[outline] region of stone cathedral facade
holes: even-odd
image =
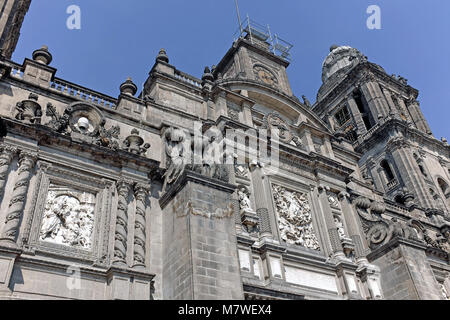
[[[416,89],[409,86],[405,78],[389,74],[357,50],[346,46],[332,46],[322,66],[323,84],[313,105],[305,97],[298,99],[292,91],[286,72],[289,62],[285,56],[276,55],[264,37],[250,30],[235,42],[220,62],[198,79],[174,67],[164,49],[159,52],[142,91],[128,78],[114,98],[58,77],[49,48],[43,46],[21,63],[9,60],[30,1],[2,0],[1,32],[0,93],[0,299],[374,299],[450,299],[450,158],[448,141],[436,139],[422,113]],[[237,152],[212,155],[211,146],[227,140],[229,131],[246,133],[244,139],[235,145]],[[238,156],[253,140],[268,148],[269,155],[278,154],[278,161],[268,163],[248,152]],[[202,133],[202,144],[193,142],[197,132]],[[231,163],[216,160],[232,157]],[[191,154],[202,156],[193,162]]]

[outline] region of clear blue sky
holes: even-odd
[[[22,35],[13,59],[21,63],[25,57],[30,57],[33,50],[46,43],[54,57],[52,65],[58,69],[57,76],[113,96],[117,96],[120,84],[130,75],[138,86],[144,82],[160,48],[166,48],[172,64],[182,71],[201,77],[204,66],[216,64],[231,46],[234,33],[238,26],[233,0],[33,0],[22,30]],[[321,83],[321,63],[328,53],[331,44],[349,45],[359,49],[373,62],[380,64],[390,74],[399,74],[408,79],[410,85],[420,90],[419,101],[436,137],[444,136],[450,139],[450,43],[449,39],[450,23],[450,0],[307,0],[240,0],[241,15],[249,14],[256,21],[270,25],[272,31],[295,45],[292,51],[292,63],[288,71],[294,93],[299,96],[305,93],[313,103]],[[366,8],[373,3],[381,7],[382,30],[369,30],[366,26]],[[80,6],[82,14],[81,30],[70,30],[66,28],[66,8],[73,4]]]

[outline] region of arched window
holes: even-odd
[[[440,188],[447,199],[450,198],[450,190],[449,186],[443,179],[439,178],[437,180]]]
[[[380,164],[380,165],[383,170],[386,177],[388,181],[389,182],[395,179],[395,177],[389,164],[387,160],[383,160]]]

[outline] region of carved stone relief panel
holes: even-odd
[[[42,220],[41,225],[39,239],[43,241],[67,246],[76,247],[88,250],[92,250],[92,236],[94,224],[95,195],[67,187],[52,184],[49,188]]]
[[[22,242],[27,251],[34,252],[44,252],[63,257],[69,257],[105,266],[109,260],[110,247],[109,242],[111,221],[112,201],[114,186],[113,180],[104,179],[92,172],[86,172],[45,162],[39,162],[38,178],[32,199],[31,210],[25,219],[25,229],[22,238]]]
[[[306,194],[290,190],[278,185],[272,184],[272,191],[278,216],[278,224],[280,231],[282,240],[289,244],[293,244],[320,251],[320,245],[314,230],[312,220],[312,213],[310,203]]]

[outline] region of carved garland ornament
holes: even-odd
[[[306,194],[292,191],[288,191],[286,188],[276,185],[272,186],[273,195],[278,215],[278,221],[282,239],[289,244],[299,245],[314,250],[320,251],[320,245],[313,228],[311,208]]]

